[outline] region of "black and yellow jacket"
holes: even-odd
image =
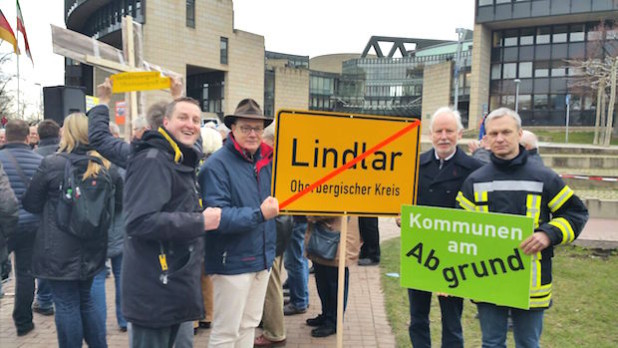
[[[503,160],[491,155],[491,162],[473,173],[466,179],[457,197],[458,207],[471,211],[508,213],[533,217],[535,233],[547,233],[552,244],[532,257],[531,273],[530,308],[547,308],[551,305],[552,269],[553,246],[573,242],[581,232],[588,218],[588,211],[583,203],[555,172],[548,168],[528,160],[528,153],[520,145],[519,154],[511,160]]]

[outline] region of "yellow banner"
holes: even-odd
[[[153,71],[155,72],[129,72],[119,73],[111,76],[112,83],[112,93],[121,93],[137,91],[156,90],[170,88],[171,80],[169,77],[162,77],[160,72]]]
[[[281,212],[285,214],[326,215],[340,215],[344,213],[351,215],[378,216],[398,215],[402,204],[414,204],[416,195],[417,167],[420,132],[420,121],[411,118],[340,114],[324,112],[280,110],[277,116],[277,125],[273,163],[273,175],[272,194],[279,199]]]

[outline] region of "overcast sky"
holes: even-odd
[[[473,29],[474,0],[436,0],[432,1],[398,0],[363,1],[355,0],[234,0],[235,28],[265,36],[266,50],[313,57],[319,55],[337,53],[361,53],[371,35],[456,40],[455,28],[459,27]],[[23,87],[39,88],[36,83],[46,86],[63,84],[64,76],[63,58],[52,53],[50,23],[64,27],[64,0],[19,0],[34,60],[34,67],[25,55],[20,56],[20,72]],[[0,8],[16,32],[15,2],[11,0],[0,0]],[[0,52],[9,52],[10,46],[5,42],[0,45]],[[16,62],[2,67],[3,71],[15,70]]]

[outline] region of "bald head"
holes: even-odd
[[[522,137],[520,141],[520,144],[525,147],[525,149],[529,151],[530,150],[537,149],[538,147],[538,140],[537,136],[533,133],[529,131],[523,129],[522,133]]]

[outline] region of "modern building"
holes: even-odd
[[[618,28],[613,24],[618,17],[618,2],[610,0],[476,0],[476,8],[472,60],[472,79],[470,97],[470,127],[477,127],[484,113],[501,106],[515,108],[516,104],[525,126],[565,126],[567,95],[570,95],[570,124],[576,126],[594,126],[596,103],[596,91],[575,86],[582,77],[582,70],[573,67],[568,61],[617,55],[616,47]]]
[[[458,94],[459,108],[466,119],[469,98],[472,36],[472,32],[466,32],[462,38],[462,42],[411,38],[371,37],[361,55],[348,54],[330,55],[312,58],[310,62],[310,109],[317,110],[397,116],[427,117],[438,107],[454,103],[455,87],[455,73],[458,47],[462,47],[459,55]],[[383,54],[382,47],[390,47],[388,54]]]
[[[133,16],[134,21],[142,23],[143,59],[151,63],[186,76],[187,95],[199,100],[207,117],[222,116],[228,112],[233,112],[240,99],[251,97],[263,105],[264,91],[264,69],[265,53],[264,40],[262,36],[235,29],[233,25],[233,0],[194,0],[178,1],[156,0],[65,0],[65,19],[67,28],[88,35],[122,50],[121,18],[127,15]],[[109,73],[66,59],[66,85],[86,87],[87,94],[92,94],[95,88]],[[150,105],[166,95],[162,92],[146,92],[144,105]]]

